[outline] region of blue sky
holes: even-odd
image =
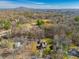
[[[10,8],[23,7],[35,8],[46,9],[61,9],[64,8],[62,9],[68,8],[72,8],[70,9],[77,8],[79,9],[79,0],[0,0],[0,8]]]

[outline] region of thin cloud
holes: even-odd
[[[35,8],[41,8],[39,9],[46,8],[52,8],[52,6],[50,5],[45,5],[45,3],[41,3],[33,2],[29,1],[32,3],[27,4],[23,3],[25,4],[21,3],[16,3],[9,1],[0,1],[0,8],[11,8],[22,7]]]
[[[40,5],[45,5],[47,3],[41,2],[36,2],[27,0],[28,4],[29,3]]]
[[[10,8],[19,7],[19,5],[13,3],[8,1],[0,1],[0,8]]]
[[[38,5],[43,5],[47,3],[43,3],[39,2],[41,3],[35,2],[31,2]]]
[[[4,1],[0,0],[0,8],[10,8],[23,7],[33,8],[42,9],[68,9],[66,8],[70,9],[69,8],[73,9],[74,8],[78,9],[79,8],[79,4],[77,3],[74,4],[76,5],[70,4],[67,5],[63,4],[59,5],[51,4],[42,3],[29,1],[29,3],[24,3],[14,2],[6,0],[7,1],[3,0]]]

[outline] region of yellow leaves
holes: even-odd
[[[44,28],[45,27],[49,27],[53,26],[53,24],[51,20],[47,19],[39,19],[42,20]],[[35,25],[37,23],[37,19],[30,24]]]
[[[73,44],[71,44],[69,48],[71,49],[76,48],[78,47]]]
[[[53,26],[55,24],[51,23],[51,20],[45,19],[44,21],[43,19],[44,25],[44,27],[48,28]]]
[[[64,55],[63,59],[77,59],[77,57],[71,56],[67,56],[69,57],[65,56]]]
[[[79,59],[77,57],[71,56],[71,59]]]
[[[37,47],[37,43],[33,41],[31,44],[31,49],[33,53],[36,53],[37,50],[36,45]]]
[[[68,59],[68,57],[66,56],[64,56],[64,59]]]
[[[54,27],[54,24],[51,24],[45,23],[44,26],[46,28]]]
[[[52,21],[48,19],[44,19],[43,22],[49,24],[52,22]]]

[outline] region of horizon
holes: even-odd
[[[38,9],[79,9],[79,0],[0,0],[0,9],[6,9],[13,8],[24,7]]]

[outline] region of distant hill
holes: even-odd
[[[68,14],[72,14],[79,15],[79,9],[38,9],[30,8],[22,7],[18,7],[20,8],[16,8],[13,10],[20,11],[26,11],[39,12],[48,12],[57,13]]]
[[[70,15],[72,14],[73,15],[79,15],[79,9],[37,9],[24,7],[17,7],[19,8],[14,8],[10,9],[12,8],[6,9],[0,9],[1,10],[10,10],[22,12],[38,12],[47,13],[51,12],[52,13],[57,13]]]

